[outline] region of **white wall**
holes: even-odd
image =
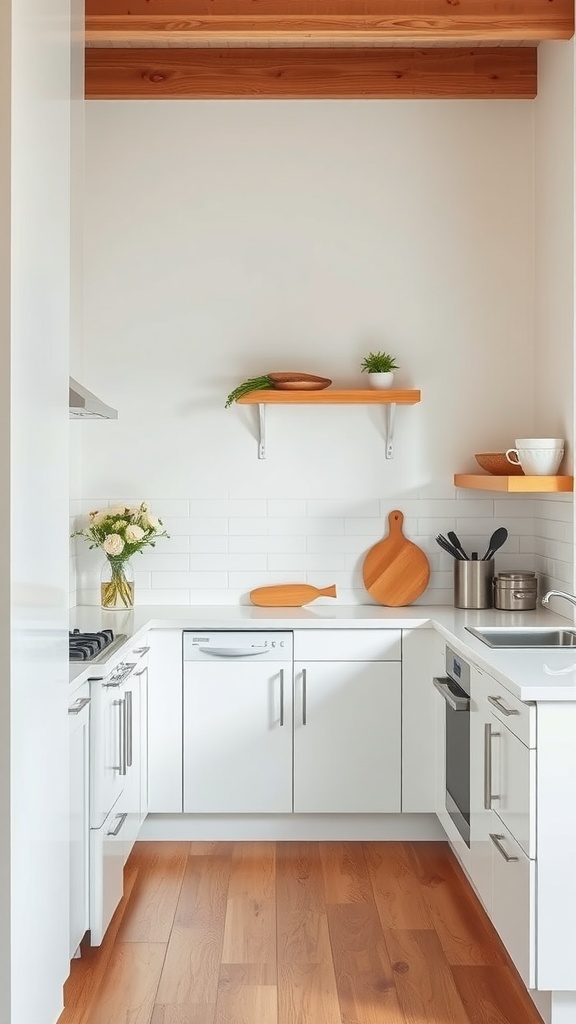
[[[451,599],[451,563],[429,539],[456,524],[478,546],[505,512],[515,521],[532,515],[531,501],[504,508],[493,496],[453,491],[452,473],[474,467],[473,452],[505,449],[517,434],[532,429],[533,253],[533,114],[529,103],[269,102],[205,102],[89,103],[87,110],[85,370],[88,384],[121,410],[118,423],[83,423],[83,494],[89,505],[110,499],[144,498],[164,502],[174,539],[140,561],[139,600],[235,600],[253,584],[296,578],[339,583],[348,600],[366,600],[357,571],[362,553],[386,530],[382,515],[395,506],[407,511],[408,529],[434,553],[433,594],[437,600]],[[301,369],[326,374],[342,385],[363,384],[358,372],[362,355],[375,347],[394,352],[401,367],[396,384],[422,388],[422,405],[398,410],[396,459],[384,460],[383,411],[363,407],[279,408],[268,411],[268,460],[256,460],[255,409],[223,408],[226,395],[241,379],[273,369]],[[79,594],[95,600],[96,573],[85,560]],[[520,555],[522,530],[510,541],[509,556]]]
[[[0,4],[0,38],[11,50],[11,77],[3,81],[10,59],[2,62],[1,174],[10,173],[10,190],[3,176],[0,195],[3,256],[7,239],[11,246],[1,279],[9,281],[9,301],[2,305],[2,452],[9,441],[10,459],[0,458],[3,528],[0,561],[5,571],[2,597],[1,748],[2,888],[9,884],[9,902],[2,901],[0,920],[0,1021],[4,1024],[54,1024],[62,1008],[62,984],[68,972],[68,855],[67,586],[68,434],[67,385],[70,306],[69,215],[70,149],[69,12],[67,0],[23,0]],[[10,112],[10,135],[4,122]],[[9,721],[9,742],[3,733]]]
[[[574,40],[565,43],[542,44],[539,48],[538,97],[534,104],[535,122],[535,320],[536,326],[534,396],[536,436],[564,437],[567,441],[563,472],[574,474],[574,127],[575,109],[574,86]],[[535,502],[535,542],[536,566],[541,574],[543,587],[574,591],[574,506],[572,495],[543,497]],[[553,605],[561,614],[570,614],[569,606],[563,601]]]

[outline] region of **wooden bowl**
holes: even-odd
[[[492,475],[524,475],[522,468],[509,462],[506,457],[505,453],[478,453],[474,456],[480,467]]]
[[[331,379],[324,378],[312,381],[289,381],[277,382],[273,385],[275,390],[297,391],[313,391],[327,389],[332,383]]]

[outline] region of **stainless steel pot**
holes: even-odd
[[[500,572],[493,580],[494,592],[494,605],[497,609],[517,611],[535,610],[537,602],[538,581],[533,571],[519,571],[513,572]]]

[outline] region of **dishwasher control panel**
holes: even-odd
[[[293,649],[293,634],[289,631],[240,630],[236,631],[192,631],[186,630],[183,634],[183,661],[212,661],[219,658],[233,658],[268,661],[284,661],[292,659]]]

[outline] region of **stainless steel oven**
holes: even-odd
[[[446,676],[433,678],[433,683],[444,699],[446,719],[445,738],[446,789],[446,810],[467,846],[470,847],[470,666],[458,655],[447,646],[445,654]]]

